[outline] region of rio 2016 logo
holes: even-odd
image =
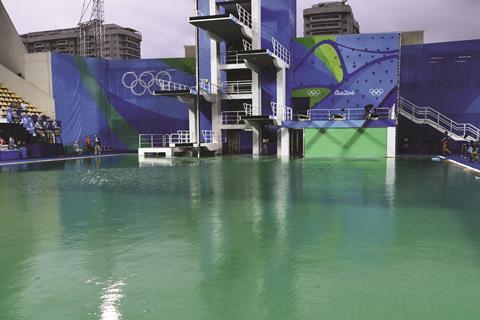
[[[336,90],[335,92],[335,96],[354,96],[356,95],[356,91],[354,90]]]

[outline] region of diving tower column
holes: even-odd
[[[290,132],[288,128],[282,128],[281,126],[277,132],[277,157],[281,158],[290,156]],[[277,106],[287,106],[286,95],[286,64],[282,63],[280,67],[277,70]],[[285,110],[281,110],[283,111],[277,113],[277,117],[279,118],[280,126],[285,119]]]

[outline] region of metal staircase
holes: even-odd
[[[480,138],[480,129],[469,123],[458,123],[432,108],[430,107],[419,107],[412,102],[404,98],[400,97],[399,100],[398,113],[417,124],[426,124],[441,132],[448,132],[450,137],[451,138],[456,141],[462,141],[466,139],[472,141],[478,141]]]

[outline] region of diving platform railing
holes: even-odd
[[[357,120],[380,119],[394,119],[394,115],[392,110],[388,108],[377,108],[370,112],[367,113],[364,109],[357,108],[355,109],[311,109],[307,111],[307,119],[311,121],[319,121],[342,120]]]
[[[236,94],[252,94],[253,81],[249,80],[244,80],[242,81],[226,81],[222,83],[222,90],[224,94],[229,94],[227,95]]]
[[[292,121],[293,119],[293,111],[291,107],[280,105],[275,102],[271,102],[272,114],[274,119],[281,123],[281,122],[286,121]]]
[[[430,107],[420,107],[405,98],[400,97],[400,101],[398,109],[398,113],[417,124],[426,124],[443,133],[448,132],[450,137],[454,140],[458,141],[467,140],[477,141],[480,140],[480,129],[472,124],[470,123],[459,123]]]
[[[238,15],[238,19],[242,25],[243,24],[246,27],[250,29],[253,29],[253,21],[252,14],[249,12],[239,4],[238,3],[236,4]]]
[[[238,125],[243,124],[242,116],[243,117],[247,115],[246,111],[224,111],[221,113],[222,121],[222,125]]]
[[[286,64],[287,68],[289,68],[291,63],[291,55],[288,49],[283,46],[279,41],[272,37],[273,54],[278,58],[284,62]]]

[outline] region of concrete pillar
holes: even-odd
[[[262,131],[257,128],[253,128],[252,133],[252,153],[254,156],[258,156],[261,155],[262,141],[261,142],[262,136]]]
[[[388,158],[392,158],[396,157],[396,127],[388,127],[387,130],[387,156]]]
[[[286,69],[287,68],[283,67],[277,70],[277,116],[280,126],[285,119],[285,108],[287,104],[286,97]],[[282,158],[290,156],[290,136],[288,128],[280,128],[277,132],[277,157]]]
[[[252,17],[254,25],[253,26],[253,37],[252,41],[253,49],[261,49],[261,27],[260,22],[262,21],[261,18],[261,0],[252,0]]]
[[[189,131],[191,132],[191,136],[194,137],[196,137],[196,109],[195,102],[189,104]]]
[[[277,104],[282,106],[286,106],[287,105],[286,96],[286,69],[287,68],[283,67],[279,69],[278,68],[276,77],[277,85]],[[282,115],[282,120],[283,118],[283,113]]]
[[[277,157],[280,158],[286,158],[290,157],[290,130],[287,128],[280,128],[277,133]]]

